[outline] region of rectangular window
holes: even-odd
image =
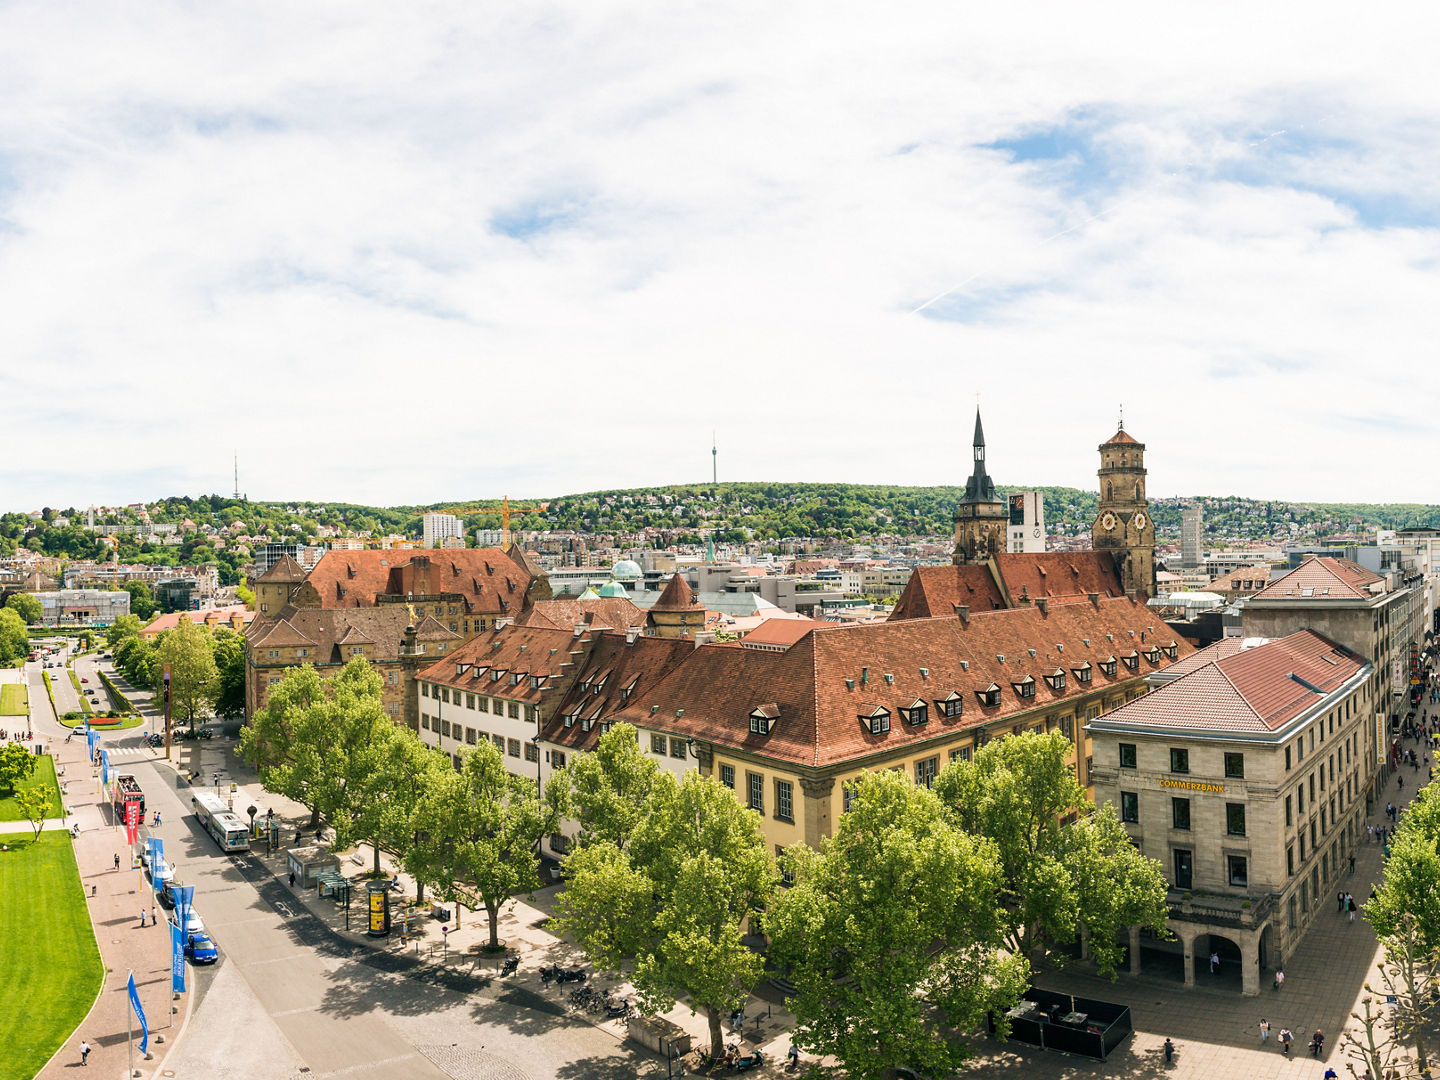
[[[1241,803],[1226,803],[1226,815],[1227,835],[1242,836],[1246,835],[1245,805]]]
[[[915,781],[918,786],[931,787],[935,779],[938,769],[938,757],[932,757],[916,762],[915,767]]]
[[[1172,798],[1172,827],[1179,830],[1187,830],[1191,829],[1190,802],[1189,798]]]
[[[775,787],[776,802],[775,809],[775,817],[780,820],[793,823],[793,784],[787,781],[775,780]]]
[[[1137,767],[1137,753],[1136,744],[1118,743],[1119,755],[1119,766],[1122,768],[1128,768],[1133,769]]]
[[[1226,752],[1224,756],[1225,777],[1236,779],[1243,779],[1245,775],[1244,766],[1244,753],[1238,753]]]
[[[430,697],[430,685],[422,682],[421,685],[421,696],[426,697]]]
[[[504,737],[500,735],[492,735],[491,740],[493,744],[500,752],[503,755],[505,748],[506,741]]]
[[[442,734],[445,738],[450,736],[450,723],[447,719],[442,722]]]
[[[471,710],[475,709],[475,695],[472,693],[466,693],[466,708]]]
[[[733,789],[735,784],[735,771],[733,766],[722,764],[720,767],[720,779],[722,784],[727,787]]]
[[[1171,748],[1170,753],[1170,771],[1176,773],[1189,773],[1188,750]]]
[[[651,749],[653,753],[664,756],[667,751],[667,740],[666,735],[651,733]]]
[[[1177,889],[1190,890],[1193,884],[1193,852],[1187,849],[1174,849],[1173,854],[1174,884]]]
[[[475,745],[477,742],[477,733],[476,729],[470,728],[466,728],[466,742],[471,745]]]
[[[1138,823],[1138,792],[1120,791],[1121,821],[1128,823]]]
[[[565,768],[566,762],[566,754],[557,750],[550,753],[552,768],[558,770]]]
[[[1292,797],[1287,795],[1285,799],[1285,826],[1290,827],[1293,823],[1293,814]]]
[[[517,739],[508,739],[506,749],[508,756],[518,758],[520,755],[520,741]]]
[[[430,717],[426,714],[421,714],[420,721],[422,730],[430,730]]]
[[[763,793],[764,795],[763,775],[755,773],[747,773],[749,789],[749,807],[763,814],[764,808]]]
[[[508,705],[508,716],[516,719],[520,718],[520,707],[518,702],[510,702]]]
[[[843,812],[848,812],[852,808],[853,804],[858,797],[858,791],[856,786],[853,782],[842,784],[842,804]]]
[[[478,711],[488,713],[490,710],[490,705],[489,698],[484,696],[480,696],[477,701]]]
[[[669,743],[669,749],[671,758],[684,760],[687,755],[687,742],[677,737],[671,736]]]
[[[441,690],[442,702],[446,703],[450,703],[450,692],[448,687],[442,687]]]
[[[1287,746],[1284,750],[1284,766],[1287,772],[1291,769],[1291,749]]]
[[[1248,887],[1248,861],[1245,856],[1235,855],[1227,855],[1228,877],[1230,886],[1243,888]]]
[[[1287,845],[1286,851],[1287,871],[1287,876],[1293,876],[1295,871],[1294,854],[1294,845]]]
[[[1297,806],[1297,812],[1303,814],[1305,810],[1305,791],[1303,782],[1298,785],[1296,790]]]
[[[539,748],[537,744],[528,741],[524,743],[524,757],[526,761],[534,762],[539,760]]]
[[[967,762],[971,760],[972,750],[970,746],[949,750],[949,760],[952,762],[959,761],[963,761]]]

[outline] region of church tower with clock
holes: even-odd
[[[1100,445],[1099,494],[1098,514],[1092,526],[1092,545],[1095,550],[1109,552],[1115,560],[1115,566],[1127,595],[1137,599],[1153,597],[1155,593],[1154,526],[1149,517],[1145,487],[1144,446],[1123,430],[1123,421],[1115,435]]]

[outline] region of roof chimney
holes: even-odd
[[[625,636],[627,646],[633,645],[640,635],[640,627],[636,626],[631,626],[626,628]]]
[[[1038,598],[1034,601],[1036,606],[1042,615],[1048,615],[1048,609],[1049,603],[1048,598]]]
[[[1086,594],[1088,599],[1097,610],[1099,607],[1099,592],[1090,592]]]
[[[577,638],[583,636],[587,625],[583,622],[577,622],[573,624],[573,636]]]
[[[955,604],[953,606],[954,614],[962,620],[968,623],[970,615],[970,609],[968,605]]]

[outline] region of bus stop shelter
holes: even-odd
[[[293,876],[298,885],[307,888],[317,885],[319,875],[324,871],[338,872],[339,858],[332,852],[317,845],[289,848],[286,853],[289,873]]]

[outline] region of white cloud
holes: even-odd
[[[1096,452],[1123,400],[1130,430],[1150,445],[1151,491],[1327,499],[1430,500],[1415,478],[1415,421],[1437,405],[1436,113],[1423,9],[1405,28],[1357,25],[1352,9],[1154,6],[540,5],[178,5],[143,9],[27,3],[0,8],[0,386],[13,443],[33,447],[0,469],[0,504],[13,509],[227,490],[234,445],[251,496],[397,503],[683,481],[707,476],[710,429],[716,428],[725,477],[940,483],[964,479],[974,393],[983,394],[992,470],[1001,483],[1093,483]],[[988,144],[1053,134],[1070,148],[1060,160],[1020,160]]]

